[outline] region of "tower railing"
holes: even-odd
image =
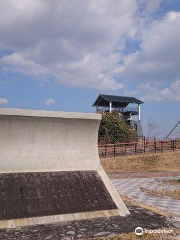
[[[116,111],[120,113],[136,112],[138,113],[138,107],[130,107],[122,108],[116,107],[118,108],[112,107],[112,111]],[[109,107],[98,107],[96,111],[97,113],[108,112],[109,112]]]

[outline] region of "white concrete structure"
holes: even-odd
[[[97,136],[99,124],[101,116],[96,114],[70,113],[25,110],[5,109],[0,109],[0,166],[0,173],[17,172],[44,171],[60,171],[64,170],[97,169],[99,164],[98,157],[98,149],[93,147],[97,144]]]
[[[141,108],[139,103],[138,105],[138,121],[142,120],[141,119]]]
[[[112,102],[110,100],[109,105],[109,112],[112,112]]]
[[[119,210],[103,211],[87,213],[69,214],[54,216],[39,217],[24,219],[8,220],[0,221],[0,228],[12,227],[55,222],[88,218],[121,215],[123,216],[129,213],[123,202],[104,171],[100,163],[97,146],[98,130],[101,118],[101,115],[88,113],[71,113],[29,110],[9,109],[0,109],[0,173],[35,172],[71,171],[90,170],[97,170],[118,209]]]

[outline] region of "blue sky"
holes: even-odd
[[[144,101],[142,108],[142,120],[144,132],[146,133],[148,118],[155,119],[159,125],[159,137],[164,137],[178,121],[180,117],[180,31],[180,0],[102,0],[78,0],[72,1],[68,0],[56,1],[29,0],[0,0],[0,107],[15,108],[38,109],[65,111],[93,112],[92,104],[99,93],[129,96],[134,96]]]

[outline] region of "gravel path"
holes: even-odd
[[[123,233],[133,232],[136,227],[140,227],[150,229],[156,229],[165,227],[168,228],[180,228],[180,222],[165,217],[144,209],[142,208],[127,204],[129,211],[130,209],[131,214],[125,217],[112,217],[108,219],[102,219],[102,218],[90,220],[76,221],[65,223],[54,224],[48,225],[41,225],[32,227],[28,227],[17,230],[0,230],[0,239],[5,240],[16,240],[14,239],[22,240],[20,239],[27,240],[57,240],[62,239],[66,240],[75,239],[91,238],[110,237]]]

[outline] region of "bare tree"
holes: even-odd
[[[147,138],[156,137],[157,137],[157,136],[159,133],[155,131],[159,128],[159,126],[156,119],[151,119],[149,116],[148,123],[148,131]]]

